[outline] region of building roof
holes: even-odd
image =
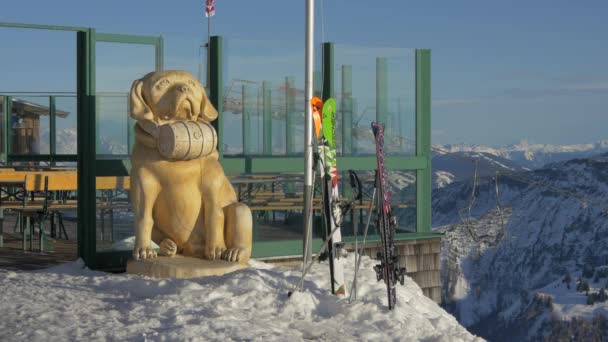
[[[49,115],[50,111],[49,107],[20,99],[12,97],[12,108],[14,113],[23,113],[27,115],[35,115],[39,116],[44,115]],[[64,118],[68,116],[70,113],[62,110],[56,109],[56,116]],[[3,102],[5,97],[0,96],[0,106]]]

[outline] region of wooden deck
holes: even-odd
[[[21,234],[10,232],[4,234],[4,247],[0,249],[0,269],[17,270],[33,270],[46,268],[77,259],[77,244],[76,240],[66,240],[52,239],[50,243],[52,250],[49,252],[41,253],[37,250],[24,252],[21,248]],[[34,246],[38,246],[38,239],[34,239]]]

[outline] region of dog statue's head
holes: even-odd
[[[135,80],[132,86],[129,101],[131,116],[139,121],[153,121],[157,126],[178,121],[190,120],[195,121],[200,120],[211,122],[217,118],[218,113],[209,100],[202,85],[189,72],[174,70],[149,73],[139,80]]]

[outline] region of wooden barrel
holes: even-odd
[[[180,160],[187,160],[199,158],[206,156],[213,152],[217,146],[217,135],[215,129],[209,123],[197,121],[180,121],[169,124],[166,124],[159,127],[158,145],[158,149],[161,155],[167,159]]]

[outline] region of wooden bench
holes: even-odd
[[[39,172],[18,171],[10,173],[0,173],[0,185],[11,186],[18,188],[22,195],[20,200],[14,196],[13,200],[5,201],[0,200],[0,247],[2,246],[3,232],[4,210],[12,210],[18,213],[17,225],[23,233],[23,250],[27,249],[26,233],[30,230],[30,249],[33,249],[33,237],[34,227],[31,223],[34,219],[40,226],[39,230],[40,236],[40,251],[43,249],[42,241],[43,235],[42,219],[51,218],[51,235],[55,236],[55,229],[59,227],[59,238],[62,234],[68,238],[63,221],[63,212],[76,209],[78,205],[77,200],[67,200],[64,196],[63,200],[50,200],[49,195],[53,192],[63,192],[76,191],[78,188],[76,172],[61,172],[57,171],[47,172]],[[130,177],[96,177],[96,190],[130,190]],[[113,220],[113,210],[117,208],[126,208],[130,207],[129,203],[114,203],[111,195],[108,201],[103,201],[97,205],[102,211],[102,235],[105,230],[105,216],[109,214]],[[42,198],[29,195],[43,192]],[[55,222],[56,217],[58,221],[56,227]]]

